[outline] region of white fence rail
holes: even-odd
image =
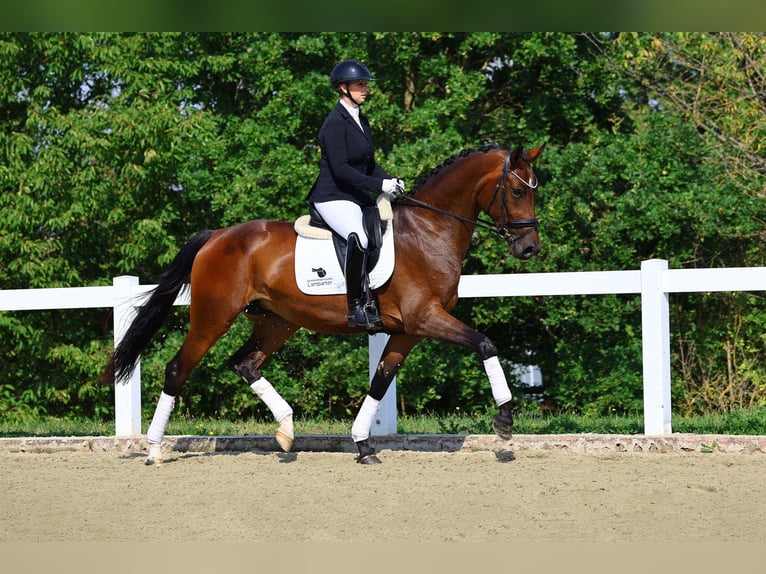
[[[670,354],[668,293],[731,291],[766,291],[766,267],[670,270],[665,260],[648,260],[642,262],[640,270],[628,271],[512,274],[461,276],[458,297],[541,296],[635,294],[641,296],[642,319],[644,430],[645,435],[671,435]],[[155,285],[139,285],[137,277],[124,276],[113,279],[113,286],[11,290],[0,291],[0,311],[90,308],[110,307],[114,308],[114,342],[118,343],[135,315],[136,296],[151,290]],[[140,362],[130,380],[115,386],[115,435],[120,436],[136,436],[141,434]],[[373,434],[396,434],[396,391],[394,383],[384,399],[373,428]],[[387,335],[370,336],[370,373],[374,372]],[[188,295],[185,291],[176,299],[175,305],[189,305]]]

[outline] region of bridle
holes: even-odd
[[[496,225],[492,222],[480,218],[470,219],[437,207],[410,196],[400,196],[399,199],[409,201],[436,212],[492,231],[512,243],[521,239],[539,228],[539,222],[537,218],[521,219],[511,219],[506,199],[507,177],[510,174],[534,192],[538,186],[538,179],[533,174],[534,180],[526,181],[514,171],[510,169],[510,163],[511,151],[509,150],[504,159],[502,172],[494,190],[493,196],[485,210],[487,214],[499,194],[501,198],[502,219],[500,224]],[[522,235],[516,235],[510,230],[531,227]],[[512,188],[512,192],[516,196],[516,192],[521,190]]]
[[[507,175],[512,175],[518,180],[534,192],[538,186],[538,180],[533,173],[534,181],[526,181],[514,171],[510,169],[510,161],[511,151],[509,151],[504,158],[502,173],[495,187],[495,191],[491,200],[485,211],[488,213],[499,193],[501,204],[502,216],[503,218],[500,224],[494,230],[500,237],[506,239],[511,242],[517,241],[533,231],[539,229],[539,222],[537,218],[521,219],[511,219],[507,203],[506,195]],[[519,236],[514,235],[510,230],[520,228],[525,228],[530,227],[532,228]],[[516,192],[521,193],[521,190],[513,188],[511,190],[515,197],[520,197]]]

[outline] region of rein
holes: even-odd
[[[440,208],[410,196],[399,196],[399,199],[406,200],[426,208],[430,210],[479,227],[495,232],[498,236],[511,242],[521,239],[533,231],[539,229],[539,222],[537,218],[521,219],[508,219],[498,225],[480,218],[474,219],[467,218]],[[492,206],[499,192],[501,197],[501,203],[504,217],[509,215],[506,200],[506,183],[507,175],[511,174],[533,191],[539,186],[536,176],[534,182],[524,180],[509,167],[511,151],[505,157],[501,175],[495,187],[495,191],[486,211]],[[509,229],[532,227],[532,229],[519,236],[514,235]]]

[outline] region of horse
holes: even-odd
[[[413,347],[425,337],[463,347],[480,355],[498,411],[492,419],[493,430],[502,440],[510,440],[513,431],[512,396],[494,344],[487,336],[472,329],[449,313],[457,303],[461,264],[477,226],[491,230],[507,241],[511,255],[524,262],[541,251],[535,207],[538,182],[532,167],[545,145],[526,151],[519,145],[512,149],[495,145],[466,149],[446,160],[419,181],[413,190],[396,197],[391,205],[395,262],[389,279],[375,289],[384,331],[389,337],[351,429],[360,464],[382,463],[369,439],[373,420],[388,387]],[[190,288],[189,328],[181,347],[166,367],[163,388],[151,423],[147,431],[148,465],[162,464],[161,442],[179,390],[204,355],[228,330],[241,313],[252,322],[252,335],[228,361],[228,367],[243,379],[266,404],[279,425],[274,435],[281,449],[288,453],[294,443],[293,409],[261,373],[264,363],[300,328],[336,335],[364,332],[365,327],[348,327],[345,294],[307,295],[296,286],[295,253],[298,236],[293,222],[258,219],[223,228],[200,231],[188,240],[165,271],[114,350],[99,379],[103,382],[126,380],[134,369],[140,355],[162,324],[182,288]]]

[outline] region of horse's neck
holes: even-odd
[[[478,210],[472,203],[465,200],[461,202],[440,193],[422,193],[414,196],[418,201],[433,207],[435,210],[420,204],[404,204],[395,206],[395,233],[400,236],[410,236],[418,238],[416,243],[418,250],[431,253],[441,258],[452,252],[457,260],[461,262],[467,251],[474,228],[472,223],[478,214]]]
[[[466,224],[465,219],[475,221],[479,215],[480,209],[475,191],[478,183],[475,177],[471,177],[465,170],[458,170],[454,167],[436,176],[433,181],[417,192],[414,197],[418,200],[435,208],[435,210],[430,210],[425,214],[419,214],[426,218],[436,217],[440,221],[446,218],[444,224],[464,228]],[[454,217],[439,212],[439,210],[453,215]]]
[[[442,258],[449,250],[460,263],[467,252],[477,219],[481,210],[477,193],[477,189],[488,184],[482,179],[494,177],[490,162],[495,160],[488,154],[477,154],[460,159],[437,174],[412,196],[416,199],[436,209],[431,209],[421,205],[401,205],[402,225],[397,226],[400,232],[404,228],[420,237],[418,243],[421,250],[427,249]]]

